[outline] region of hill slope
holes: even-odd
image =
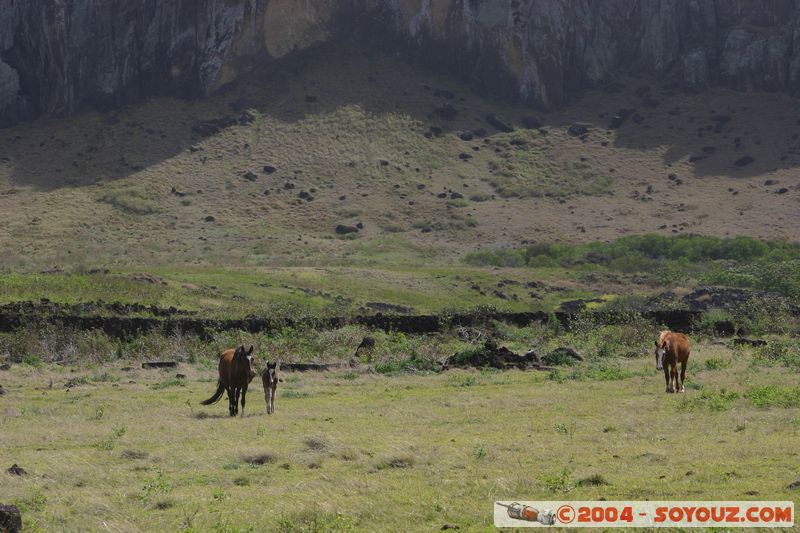
[[[5,269],[153,264],[238,265],[346,265],[452,263],[470,251],[535,241],[581,242],[643,232],[738,235],[797,240],[799,191],[794,169],[800,162],[800,111],[791,97],[716,91],[694,96],[675,94],[639,80],[603,87],[563,111],[535,116],[541,127],[531,129],[530,110],[480,99],[451,79],[420,71],[383,56],[327,48],[281,64],[277,74],[255,73],[211,99],[191,101],[160,99],[112,113],[34,122],[3,130],[0,137],[0,241]],[[492,113],[515,129],[504,133],[486,119]],[[568,126],[584,122],[588,133],[572,137]],[[621,109],[623,125],[608,129]],[[472,140],[462,140],[460,133],[477,131]],[[336,234],[338,224],[356,232]]]

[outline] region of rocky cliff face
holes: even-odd
[[[689,91],[720,85],[742,90],[800,91],[800,1],[794,0],[245,0],[1,0],[0,5],[0,122],[7,123],[28,118],[69,114],[84,107],[110,107],[156,94],[202,96],[233,80],[253,62],[264,64],[317,42],[340,39],[403,54],[469,80],[481,92],[540,106],[560,105],[582,88],[610,80],[619,73],[652,75]]]

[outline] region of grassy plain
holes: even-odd
[[[249,392],[246,418],[228,419],[224,403],[204,408],[197,403],[213,392],[215,376],[211,359],[178,367],[185,380],[174,379],[175,371],[123,370],[123,365],[16,366],[2,374],[4,388],[0,464],[17,463],[29,471],[26,477],[3,476],[3,498],[21,506],[28,531],[431,531],[453,523],[465,531],[491,531],[493,499],[783,499],[800,501],[786,485],[797,480],[800,403],[796,371],[754,365],[752,351],[734,350],[717,342],[703,342],[694,348],[686,394],[668,395],[650,357],[611,358],[603,363],[616,371],[592,374],[572,366],[553,376],[545,372],[484,372],[453,370],[442,374],[388,375],[351,372],[289,374],[279,392],[276,413],[267,417],[260,386]]]

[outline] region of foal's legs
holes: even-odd
[[[274,407],[275,398],[276,388],[270,388],[270,396],[269,407],[268,411],[270,414],[274,413],[275,405]]]
[[[247,391],[247,385],[242,386],[241,395],[241,417],[245,417],[245,399]]]

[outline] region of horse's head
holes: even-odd
[[[279,381],[283,381],[279,373],[280,366],[280,362],[276,361],[271,363],[267,361],[267,368],[265,371],[265,376],[267,381],[269,385],[273,386]]]
[[[655,341],[655,348],[656,364],[657,370],[662,370],[663,368],[664,359],[667,348],[671,341],[671,337],[672,333],[668,330],[660,331],[659,337],[657,341]]]
[[[244,367],[248,369],[248,381],[250,381],[256,376],[255,365],[255,358],[253,355],[254,347],[251,345],[248,351],[244,346],[240,346],[236,351],[235,356]]]
[[[656,366],[657,370],[663,370],[663,364],[665,352],[665,346],[658,341],[655,341],[655,348]]]

